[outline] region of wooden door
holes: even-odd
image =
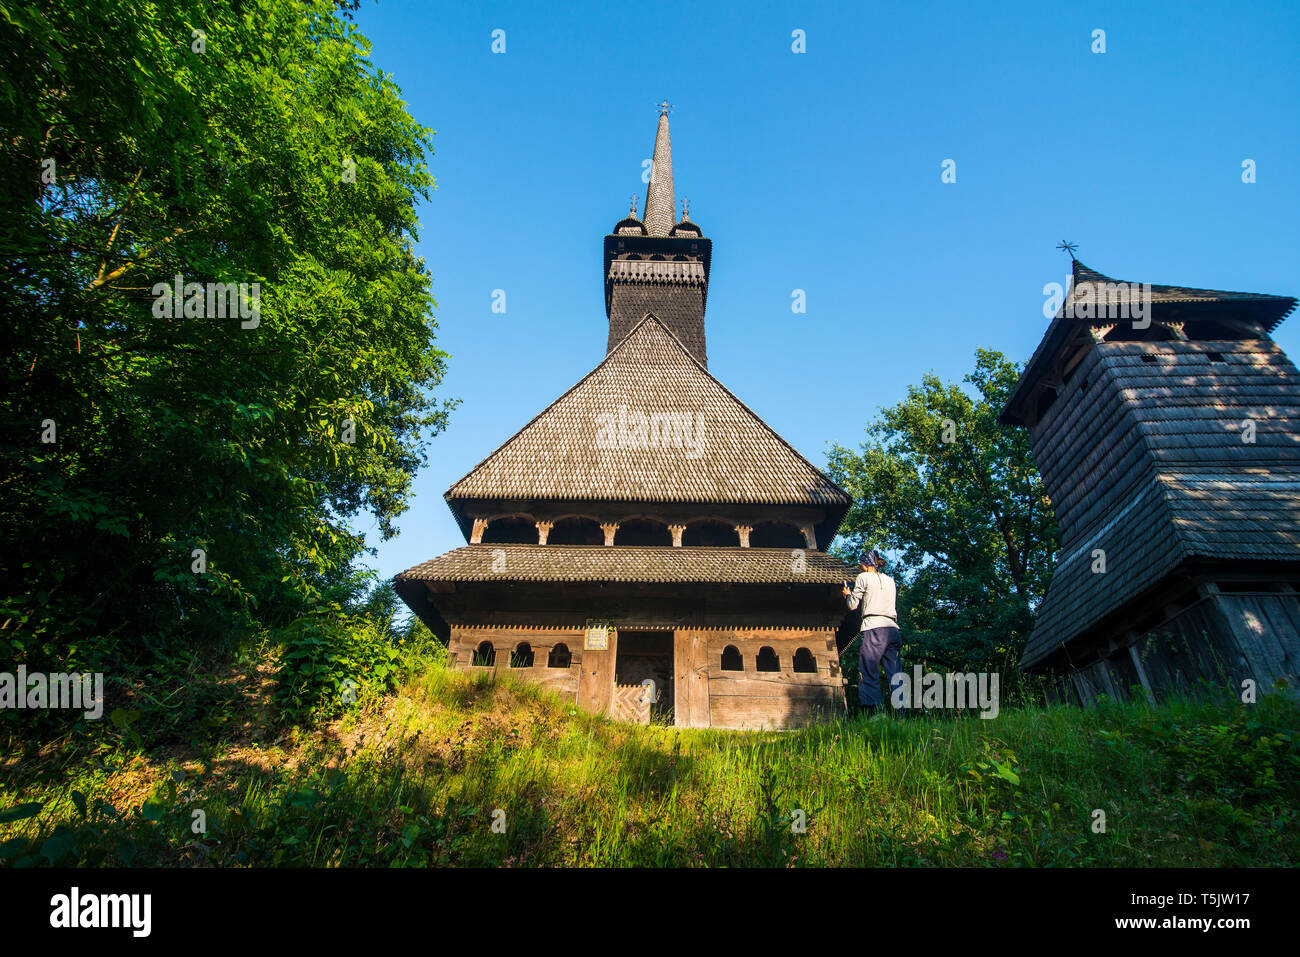
[[[706,728],[710,726],[708,660],[708,645],[706,632],[677,629],[674,635],[675,726],[687,728]]]
[[[617,631],[609,633],[607,649],[603,650],[584,648],[581,661],[581,669],[577,700],[580,706],[594,713],[600,714],[609,710],[613,701],[617,647]]]

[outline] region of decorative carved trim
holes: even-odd
[[[547,544],[548,536],[554,525],[554,522],[546,521],[539,521],[535,523],[538,530],[538,544],[543,545]]]
[[[681,547],[683,534],[687,527],[686,525],[668,525],[669,530],[672,535],[672,541],[673,547]]]
[[[471,544],[481,544],[483,535],[489,524],[487,519],[479,518],[475,518],[473,522],[473,526],[470,540]]]
[[[742,525],[738,525],[733,527],[739,536],[741,547],[749,548],[749,535],[753,530],[753,526]]]
[[[703,285],[705,277],[702,263],[658,260],[612,260],[607,278],[611,281],[657,283],[683,283],[695,285]]]
[[[613,547],[615,535],[619,527],[619,523],[602,523],[600,526],[605,536],[605,540],[604,545]]]

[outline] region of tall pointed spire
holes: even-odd
[[[675,204],[671,149],[668,116],[669,107],[666,101],[658,106],[660,110],[643,221],[649,236],[668,236],[675,219]]]
[[[704,323],[712,245],[699,226],[685,218],[677,222],[668,116],[670,104],[660,103],[656,138],[642,220],[632,214],[619,221],[604,239],[605,305],[609,323],[607,353],[612,352],[648,314],[652,314],[700,364],[708,367]]]

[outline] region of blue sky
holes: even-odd
[[[1069,238],[1086,264],[1117,279],[1300,295],[1296,224],[1300,198],[1300,3],[713,4],[709,3],[426,3],[364,2],[356,23],[373,44],[372,60],[399,83],[413,117],[437,132],[430,166],[439,186],[421,212],[421,253],[432,272],[440,346],[452,355],[440,395],[461,398],[447,432],[435,439],[398,538],[381,544],[374,565],[384,577],[465,543],[441,495],[450,485],[605,357],[601,241],[637,194],[643,204],[642,161],[651,155],[658,101],[670,101],[676,191],[714,244],[707,322],[709,370],[808,458],[823,467],[828,442],[857,446],[879,407],[895,404],[926,371],[960,381],[981,345],[1025,361],[1045,330],[1043,285],[1065,280],[1069,262],[1054,245]],[[1275,338],[1294,359],[1300,358],[1300,316],[1291,317]],[[791,312],[793,289],[806,290],[807,314]],[[506,290],[506,315],[491,312],[494,289]],[[956,183],[940,182],[945,159],[956,161]],[[1256,161],[1257,182],[1242,183],[1244,159]],[[805,31],[806,53],[791,52],[795,29]],[[505,30],[506,53],[490,50],[496,29]],[[1105,53],[1091,52],[1096,29],[1105,30]]]

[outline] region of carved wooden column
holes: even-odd
[[[669,530],[672,535],[672,543],[674,547],[682,547],[682,538],[687,525],[669,525]]]
[[[470,540],[472,545],[481,543],[483,535],[489,524],[486,519],[479,518],[475,518],[473,522],[473,526]]]
[[[553,529],[554,522],[540,521],[535,523],[538,530],[538,545],[546,545],[549,533]]]
[[[739,537],[741,547],[745,548],[749,548],[749,535],[753,530],[753,526],[742,525],[738,525],[734,527]]]
[[[600,526],[605,536],[605,546],[613,546],[616,532],[619,527],[619,523],[602,523]]]
[[[813,550],[817,548],[816,538],[814,528],[811,524],[806,524],[801,529],[805,539],[805,544],[808,549]]]

